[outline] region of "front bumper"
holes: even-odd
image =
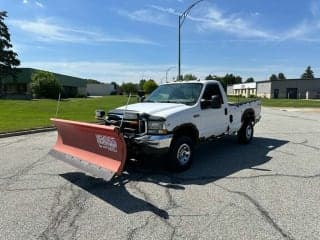
[[[141,137],[135,138],[134,137],[134,142],[139,145],[140,145],[158,150],[165,149],[169,149],[173,136],[173,134],[169,134],[167,135],[146,135]]]
[[[167,135],[145,135],[140,137],[126,138],[125,138],[127,145],[127,149],[129,157],[130,156],[137,156],[141,154],[154,155],[162,155],[168,153],[171,143],[173,136],[173,134],[169,134]]]

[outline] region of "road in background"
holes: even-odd
[[[161,160],[150,159],[141,166],[132,166],[125,174],[109,183],[86,175],[74,168],[47,155],[56,138],[56,132],[51,132],[0,139],[0,239],[182,239],[320,239],[320,113],[304,112],[291,112],[275,109],[263,108],[262,119],[255,129],[255,138],[250,145],[238,145],[235,137],[228,137],[219,141],[202,145],[197,150],[195,163],[190,170],[180,174],[174,174],[166,171]]]

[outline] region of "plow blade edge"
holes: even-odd
[[[57,142],[49,154],[58,159],[66,162],[91,174],[109,181],[115,174],[120,175],[123,169],[126,159],[127,150],[125,141],[123,137],[116,128],[108,126],[58,119],[51,119],[51,120],[57,128],[58,133]]]

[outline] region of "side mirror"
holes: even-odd
[[[219,96],[217,95],[213,95],[211,101],[211,108],[218,109],[216,108],[221,108],[221,101]]]
[[[201,99],[200,104],[201,109],[206,109],[210,107],[211,103],[211,101],[205,99]]]
[[[96,119],[102,119],[105,115],[105,111],[100,109],[95,111],[95,115]]]
[[[145,98],[145,96],[141,96],[143,97],[140,97],[140,102],[144,102]]]
[[[139,90],[138,93],[138,95],[140,98],[145,96],[145,92],[143,90]]]

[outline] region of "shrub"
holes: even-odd
[[[32,75],[32,88],[33,92],[36,96],[37,97],[42,98],[46,98],[57,99],[62,89],[61,85],[52,73],[44,71],[38,71]]]

